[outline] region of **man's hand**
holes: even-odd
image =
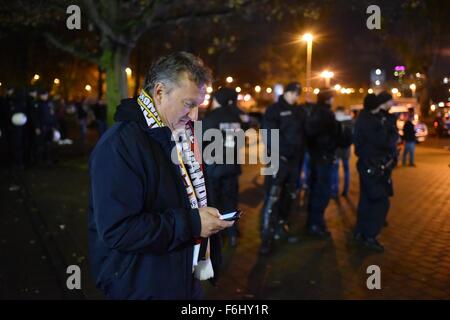
[[[216,208],[208,207],[198,208],[201,222],[201,232],[200,236],[204,238],[210,237],[212,235],[226,228],[231,227],[234,223],[234,221],[226,221],[220,220],[220,216],[219,212]]]

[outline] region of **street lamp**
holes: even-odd
[[[326,70],[324,70],[320,75],[323,79],[324,77],[325,82],[325,86],[328,87],[330,86],[330,80],[334,75],[334,73],[330,71]]]
[[[412,97],[415,97],[416,87],[416,86],[414,83],[410,85],[410,88],[412,92]]]
[[[306,88],[310,88],[311,73],[312,55],[312,47],[313,35],[310,33],[305,33],[302,37],[303,41],[307,42],[307,55],[306,74]],[[306,96],[306,98],[309,98],[309,91],[307,91]]]
[[[232,83],[233,82],[233,78],[230,76],[226,78],[226,82],[228,83]]]

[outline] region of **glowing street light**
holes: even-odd
[[[380,80],[376,80],[375,83],[376,86],[379,86],[381,84]]]
[[[391,94],[396,94],[400,91],[396,88],[392,88],[391,92],[393,93]]]
[[[268,94],[272,93],[272,88],[268,87],[266,90],[266,91]]]
[[[368,91],[369,94],[373,94],[374,92],[372,88],[369,88]]]
[[[33,77],[33,80],[37,81],[37,80],[41,79],[40,78],[39,74],[35,74]]]
[[[412,92],[412,95],[414,98],[416,90],[416,86],[413,82],[409,87],[410,88]]]
[[[381,75],[382,71],[381,73],[381,69],[376,69],[375,72],[376,75]]]
[[[334,86],[334,88],[337,92],[338,91],[341,89],[341,85],[337,84]]]
[[[126,73],[129,78],[132,74],[132,69],[129,67],[128,66],[125,70]]]
[[[302,35],[302,40],[306,42],[307,42],[307,54],[306,73],[306,87],[308,88],[310,87],[311,75],[312,54],[312,42],[314,38],[312,34],[310,33],[306,33]],[[309,95],[309,90],[306,94],[306,98],[308,101]]]
[[[92,88],[91,85],[87,84],[85,87],[85,90],[89,92],[93,89]]]
[[[206,90],[208,94],[211,94],[213,92],[213,88],[210,86],[208,86]]]
[[[238,94],[239,93],[241,92],[241,88],[239,86],[235,88],[235,90]]]
[[[315,88],[313,92],[315,95],[319,94],[320,93],[320,89],[319,88]]]
[[[436,109],[436,105],[434,104],[433,103],[430,107],[431,111],[435,111]]]
[[[55,85],[59,85],[60,83],[60,79],[56,78],[55,78],[53,82],[54,82]]]
[[[324,70],[320,75],[321,77],[325,79],[325,86],[328,87],[330,86],[330,80],[334,75],[334,73],[330,71],[326,70]]]
[[[233,77],[230,76],[226,78],[226,82],[228,83],[232,83],[233,81]]]
[[[254,92],[260,93],[261,91],[261,86],[257,85],[258,86],[255,86],[254,90],[256,91]]]

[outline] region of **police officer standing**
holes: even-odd
[[[262,128],[268,130],[279,129],[279,170],[272,176],[267,176],[265,181],[266,189],[266,193],[265,200],[262,212],[262,243],[260,249],[260,253],[265,254],[269,252],[272,240],[285,239],[290,243],[295,243],[299,240],[297,236],[291,234],[287,223],[287,219],[290,212],[292,204],[297,195],[296,189],[296,185],[303,154],[303,122],[301,110],[296,104],[300,94],[301,87],[298,82],[293,82],[286,85],[283,95],[280,96],[278,102],[268,107],[264,115]],[[270,132],[268,132],[267,150],[271,150]]]
[[[355,240],[372,250],[381,252],[385,249],[376,239],[385,221],[389,206],[389,197],[393,195],[391,173],[397,162],[397,154],[396,145],[399,136],[395,124],[395,116],[389,114],[388,110],[392,105],[392,96],[385,91],[376,96],[371,94],[367,95],[364,101],[364,108],[357,118],[355,126],[355,152],[358,157],[357,166],[360,178],[360,197],[357,212],[357,223],[355,233]]]
[[[308,202],[308,209],[307,230],[310,235],[325,238],[329,237],[330,233],[327,229],[324,217],[325,210],[330,200],[332,179],[333,165],[335,158],[335,152],[338,146],[339,126],[334,114],[331,110],[331,106],[333,98],[333,93],[331,89],[327,88],[322,88],[318,94],[317,103],[313,108],[311,112],[306,119],[305,124],[305,131],[307,138],[308,149],[310,154],[310,185],[310,190]]]
[[[211,205],[217,208],[221,214],[238,211],[239,177],[241,170],[240,165],[237,160],[239,151],[236,136],[237,132],[241,130],[241,126],[240,111],[237,106],[237,94],[235,90],[226,87],[222,87],[213,95],[212,104],[212,111],[208,113],[202,122],[202,128],[204,133],[210,129],[214,129],[221,130],[223,137],[223,159],[222,163],[212,162],[205,158],[206,168],[206,176],[208,183],[208,193],[210,197]],[[225,231],[228,237],[228,241],[231,247],[237,246],[237,228],[236,223]],[[203,148],[209,145],[208,141],[203,141]],[[228,163],[227,159],[233,159],[232,163]]]

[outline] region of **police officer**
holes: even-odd
[[[228,88],[222,87],[213,95],[212,104],[212,111],[208,113],[202,122],[203,133],[210,129],[216,129],[221,130],[222,135],[223,159],[222,163],[212,162],[205,158],[206,168],[206,175],[208,182],[208,193],[211,201],[211,205],[217,208],[221,214],[238,211],[239,176],[241,172],[240,164],[238,162],[238,147],[236,134],[241,130],[241,125],[240,110],[237,106],[237,94],[235,90]],[[237,228],[236,223],[231,227],[225,230],[231,248],[237,246]],[[203,141],[203,148],[208,146],[208,141]],[[233,163],[228,163],[227,159],[231,159]]]
[[[265,254],[269,252],[272,240],[285,239],[290,243],[294,243],[298,242],[298,237],[290,233],[287,221],[288,216],[291,210],[291,206],[297,195],[296,188],[297,179],[299,175],[300,164],[302,160],[303,144],[303,122],[301,110],[296,104],[300,94],[301,88],[299,82],[291,82],[285,88],[283,95],[281,95],[276,103],[268,107],[264,115],[262,128],[268,130],[279,129],[279,170],[272,176],[266,176],[266,193],[265,200],[262,212],[262,241],[260,249],[260,253]],[[270,131],[268,134],[267,150],[271,150]]]
[[[57,128],[57,121],[54,108],[54,104],[49,100],[49,92],[45,89],[39,90],[38,113],[38,119],[37,130],[39,134],[38,145],[38,149],[39,159],[44,161],[48,164],[52,164],[55,160],[52,148],[52,145],[54,137],[54,133]]]
[[[397,155],[396,144],[399,138],[395,122],[395,116],[388,114],[389,109],[392,105],[392,96],[383,90],[377,97],[371,94],[367,95],[364,101],[364,108],[359,115],[355,124],[355,152],[358,157],[357,166],[360,177],[360,197],[357,212],[357,223],[354,238],[366,247],[381,253],[385,248],[378,242],[377,237],[385,221],[389,206],[389,197],[393,195],[391,173],[397,162]]]
[[[308,150],[310,154],[310,189],[308,201],[308,209],[307,230],[310,235],[325,238],[331,236],[325,224],[324,213],[330,199],[332,179],[333,165],[335,158],[335,152],[338,145],[339,125],[335,118],[334,114],[331,110],[331,106],[333,98],[333,91],[328,88],[322,88],[318,94],[317,103],[307,117],[305,123],[305,131],[307,138]]]

